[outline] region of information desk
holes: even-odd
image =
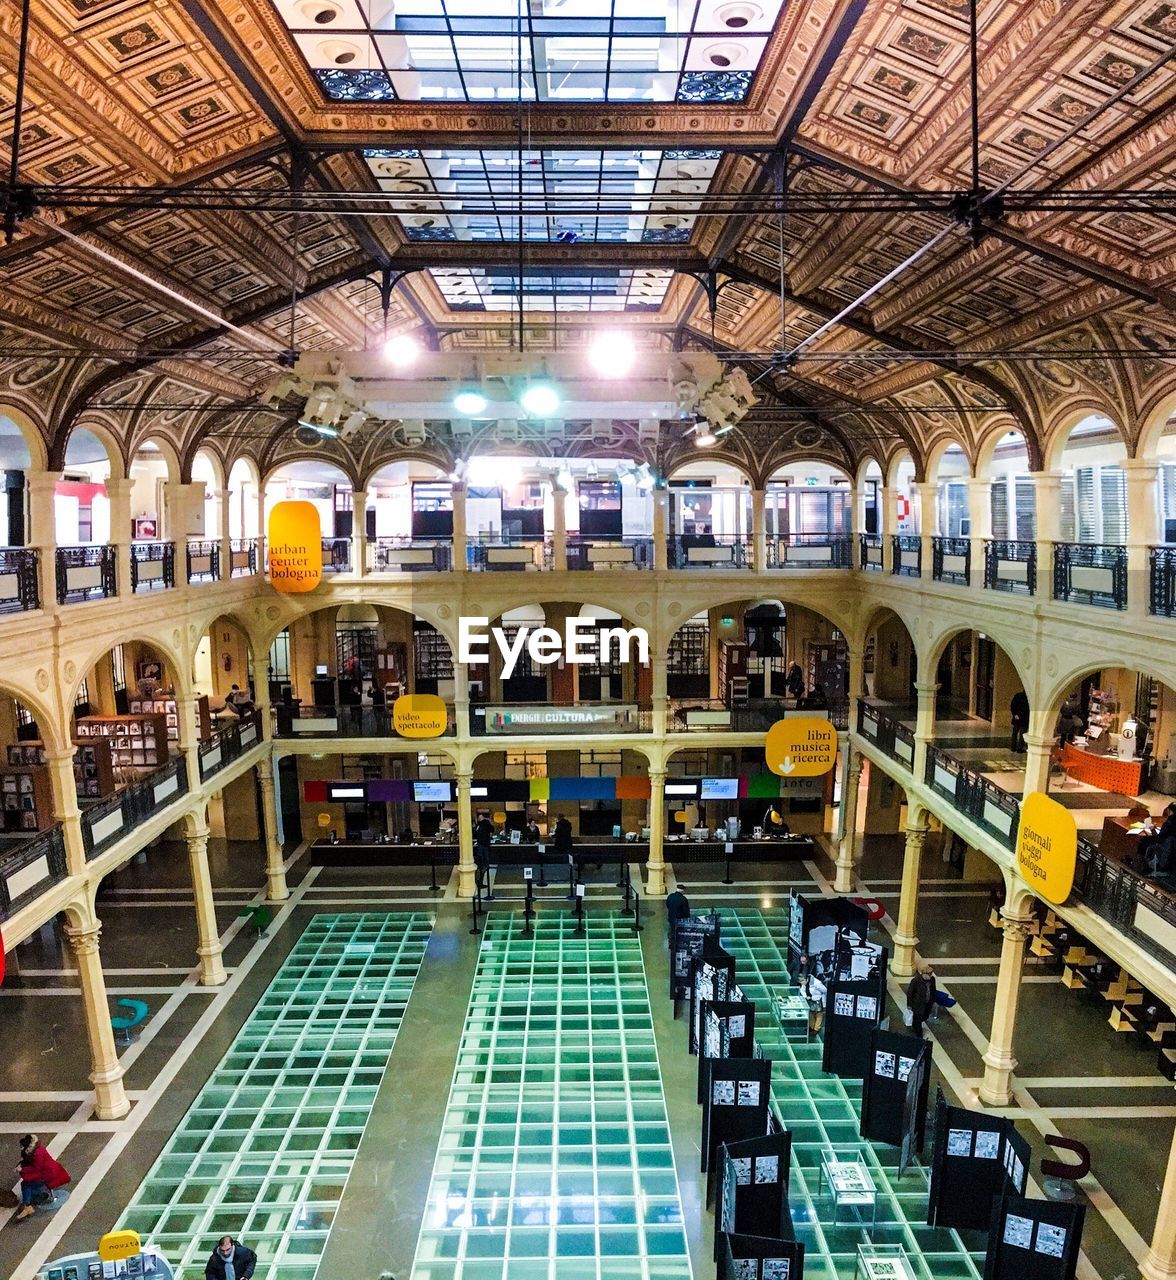
[[[823,1184],[827,1183],[834,1202],[833,1224],[837,1223],[840,1210],[843,1205],[858,1208],[859,1212],[867,1206],[871,1211],[871,1230],[876,1225],[877,1203],[877,1191],[873,1178],[863,1160],[842,1158],[835,1153],[824,1153],[822,1157],[818,1183],[818,1197]]]
[[[1066,743],[1062,746],[1060,762],[1062,768],[1070,777],[1099,789],[1133,796],[1139,794],[1143,788],[1143,768],[1141,760],[1121,760],[1117,755],[1092,753],[1071,743]]]
[[[1119,816],[1109,816],[1104,819],[1101,837],[1098,846],[1100,854],[1121,863],[1129,863],[1137,849],[1142,832],[1131,828],[1141,825],[1134,820]]]

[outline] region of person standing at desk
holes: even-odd
[[[483,889],[491,858],[491,848],[494,832],[494,828],[486,811],[480,810],[474,830],[474,858],[476,869],[476,884],[479,895]]]

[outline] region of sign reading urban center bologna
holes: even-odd
[[[1024,799],[1021,808],[1017,845],[1017,862],[1021,875],[1036,894],[1056,905],[1064,904],[1072,891],[1077,861],[1077,830],[1074,817],[1067,809],[1044,793],[1034,792]]]
[[[829,719],[818,717],[794,717],[777,721],[768,731],[765,743],[765,754],[768,767],[773,773],[787,777],[814,777],[824,775],[832,769],[837,754],[837,731]]]
[[[308,501],[281,501],[270,512],[267,531],[267,555],[269,579],[275,590],[284,593],[306,593],[318,586],[322,577],[322,539],[318,509]]]
[[[402,738],[419,739],[438,737],[445,733],[448,722],[448,713],[446,705],[440,697],[430,694],[411,694],[398,697],[393,704],[393,725],[396,733]]]

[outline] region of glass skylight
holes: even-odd
[[[745,100],[781,6],[781,0],[528,0],[338,0],[273,0],[329,99],[340,101],[566,101],[739,103]]]
[[[673,273],[662,269],[612,269],[600,274],[579,273],[571,269],[558,275],[547,273],[524,273],[523,311],[602,312],[657,310],[663,301]],[[431,268],[430,273],[450,309],[456,311],[517,312],[519,291],[518,274],[507,269]]]
[[[521,188],[524,206],[539,210],[523,218],[523,235],[526,240],[569,243],[580,241],[678,243],[687,241],[700,206],[698,198],[706,193],[721,157],[719,150],[527,150],[522,153]],[[405,196],[400,219],[410,240],[502,241],[519,239],[518,200],[520,189],[519,152],[507,150],[447,150],[373,149],[363,155],[380,189]],[[416,209],[407,197],[418,192],[423,197]]]

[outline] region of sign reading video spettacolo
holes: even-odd
[[[1072,891],[1077,862],[1077,830],[1075,820],[1071,812],[1044,793],[1034,792],[1022,802],[1016,852],[1018,867],[1022,877],[1037,895],[1056,905],[1064,904]]]

